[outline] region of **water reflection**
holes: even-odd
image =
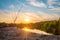
[[[28,33],[29,32],[40,34],[45,35],[52,35],[54,34],[47,33],[43,31],[36,29],[32,29],[25,27],[23,28],[22,29],[22,30]]]

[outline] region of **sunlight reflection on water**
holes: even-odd
[[[25,32],[30,32],[40,34],[48,35],[52,35],[54,34],[47,33],[43,31],[35,29],[24,28],[21,30],[27,31]]]

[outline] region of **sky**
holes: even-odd
[[[16,24],[17,23],[19,23],[24,22],[22,21],[26,18],[28,18],[32,20],[31,22],[38,22],[43,21],[54,20],[58,20],[60,16],[60,0],[0,0],[0,22],[4,22],[11,23],[13,22],[16,16],[17,16]]]

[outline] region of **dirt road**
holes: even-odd
[[[15,27],[7,27],[5,28],[0,28],[0,40],[60,40],[60,36],[56,35],[45,35],[33,33],[25,32],[19,28]]]

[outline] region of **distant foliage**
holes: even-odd
[[[40,30],[42,30],[46,32],[55,34],[56,35],[60,35],[60,18],[59,20],[49,21],[42,22],[38,23],[36,23],[37,25],[37,27],[34,27]]]
[[[23,23],[19,24],[15,24],[11,23],[9,24],[2,22],[4,23],[0,23],[0,28],[7,27],[20,27],[18,28],[28,27],[33,29],[37,29],[50,33],[57,35],[60,35],[60,18],[59,20],[47,21],[34,23],[26,24],[21,24]]]

